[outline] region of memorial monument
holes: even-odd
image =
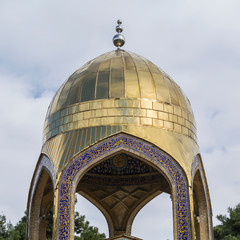
[[[150,61],[134,53],[121,49],[125,42],[122,32],[122,23],[119,19],[113,42],[117,49],[106,53],[88,62],[71,75],[60,87],[49,106],[44,126],[43,145],[33,176],[29,192],[27,213],[28,217],[27,240],[46,240],[46,217],[53,208],[53,240],[74,240],[74,216],[75,194],[79,193],[96,206],[106,218],[109,230],[109,239],[139,239],[131,235],[132,224],[136,215],[147,203],[163,192],[170,194],[172,202],[174,240],[181,240],[194,239],[213,240],[211,206],[207,182],[197,141],[196,132],[196,125],[189,100],[171,77]]]

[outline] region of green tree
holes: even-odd
[[[18,223],[14,226],[9,222],[8,224],[5,215],[0,215],[0,240],[25,240],[26,238],[26,232],[27,220],[26,211],[25,214]],[[80,215],[77,211],[75,214],[75,234],[76,232],[75,240],[103,240],[106,238],[105,234],[102,234],[98,232],[98,228],[96,227],[90,226],[90,222],[85,220],[85,216]],[[47,227],[46,234],[48,240],[52,240],[52,234],[53,224],[52,211],[51,209],[47,217],[47,220],[49,223]]]
[[[0,215],[0,240],[6,239],[13,240],[9,237],[11,237],[11,234],[14,228],[12,224],[10,223],[12,222],[8,222],[7,224],[7,220],[5,215]]]
[[[90,226],[90,225],[89,221],[86,221],[84,215],[79,215],[79,213],[77,212],[75,212],[75,233],[77,234],[74,239],[77,240],[103,240],[106,238],[105,234],[102,234],[98,232],[98,228],[96,227]]]
[[[221,223],[221,224],[214,227],[214,234],[215,240],[240,240],[240,203],[234,208],[228,208],[229,217],[225,215],[218,215],[217,218]]]
[[[26,238],[26,228],[27,220],[26,211],[25,214],[21,219],[15,226],[10,229],[9,230],[9,237],[5,239],[12,240],[25,240]]]
[[[0,215],[0,240],[7,239],[9,237],[9,233],[12,228],[12,227],[11,223],[7,223],[6,216],[4,215]]]

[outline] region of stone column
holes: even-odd
[[[44,240],[46,240],[46,231],[48,223],[48,222],[45,218],[41,218],[43,219],[40,219],[39,230],[39,239]]]
[[[54,192],[54,196],[53,211],[53,233],[52,238],[53,240],[57,240],[59,227],[58,222],[58,218],[59,214],[58,209],[59,205],[58,207],[59,192],[59,188],[57,187],[56,187]]]

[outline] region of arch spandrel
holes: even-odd
[[[70,221],[71,205],[73,209],[74,202],[69,202],[69,196],[72,195],[72,199],[74,198],[72,188],[75,181],[78,181],[77,176],[82,168],[86,168],[93,161],[97,161],[97,159],[112,153],[119,150],[120,148],[125,146],[129,152],[135,151],[152,160],[162,171],[166,173],[174,184],[172,185],[173,189],[172,192],[174,212],[175,224],[176,224],[175,239],[191,239],[191,225],[188,202],[188,184],[186,176],[179,165],[173,160],[153,146],[142,141],[124,134],[120,134],[111,138],[110,138],[95,146],[87,150],[73,161],[68,166],[62,175],[59,188],[59,208],[58,225],[61,226],[58,233],[58,239],[66,239],[70,238]]]
[[[47,141],[43,147],[42,152],[49,156],[53,162],[54,168],[58,178],[63,168],[68,164],[71,159],[82,151],[102,140],[115,134],[120,133],[125,133],[144,139],[149,142],[155,145],[170,155],[177,160],[188,176],[191,180],[191,172],[192,160],[199,152],[198,145],[191,139],[186,136],[170,131],[163,129],[151,126],[145,126],[144,128],[140,126],[129,125],[121,126],[116,125],[108,126],[106,125],[97,127],[85,128],[61,134]],[[86,138],[89,131],[95,135],[90,139],[93,141],[87,141]],[[176,146],[173,149],[172,146]],[[189,185],[191,182],[189,179]],[[103,133],[104,128],[104,134],[100,135]]]

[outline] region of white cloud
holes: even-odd
[[[240,193],[239,188],[240,184],[239,171],[239,164],[240,144],[236,145],[226,146],[223,148],[215,148],[210,152],[202,154],[205,160],[205,165],[212,203],[214,216],[221,214],[226,214],[228,206],[234,207],[239,203],[240,197]],[[213,220],[214,224],[218,224],[218,221],[214,218]]]
[[[238,0],[168,1],[129,1],[123,0],[120,5],[110,0],[102,2],[92,0],[87,2],[77,1],[12,1],[2,0],[0,11],[0,29],[1,33],[0,50],[0,93],[1,131],[0,139],[1,153],[0,162],[1,166],[0,183],[0,190],[5,193],[0,202],[0,209],[13,221],[19,220],[25,210],[27,195],[31,177],[40,152],[43,121],[53,93],[70,74],[89,60],[103,53],[114,49],[111,42],[117,18],[123,18],[124,34],[127,40],[124,48],[137,53],[147,58],[165,70],[181,87],[191,101],[197,122],[199,143],[209,183],[214,215],[226,212],[228,206],[234,206],[239,200],[239,180],[238,171],[240,164],[238,160],[239,156],[239,107],[240,97],[239,93],[240,31],[238,24],[240,20],[239,10],[240,4]]]
[[[156,235],[160,239],[164,239],[173,240],[173,222],[172,203],[169,194],[162,193],[146,205],[137,215],[133,224],[132,235],[141,238],[145,240],[149,240],[156,239]]]
[[[172,203],[169,194],[162,193],[151,201],[137,214],[133,223],[132,230],[132,236],[139,237],[145,240],[155,239],[155,236],[157,236],[161,239],[173,239],[173,231],[172,208]],[[86,215],[86,220],[90,220],[91,225],[99,227],[99,232],[105,233],[107,237],[109,236],[108,232],[107,223],[102,213],[92,204],[83,197],[77,194],[77,203],[74,210],[78,211],[81,215]]]
[[[26,208],[28,190],[35,165],[37,161],[41,146],[41,135],[43,123],[47,107],[52,96],[52,93],[43,92],[42,96],[36,99],[31,95],[32,87],[24,82],[23,78],[4,75],[6,76],[0,76],[0,89],[2,90],[0,96],[0,103],[1,120],[0,124],[1,130],[0,140],[1,150],[0,163],[1,167],[0,182],[0,191],[4,193],[1,197],[0,208],[3,213],[14,222],[18,221],[23,214]]]

